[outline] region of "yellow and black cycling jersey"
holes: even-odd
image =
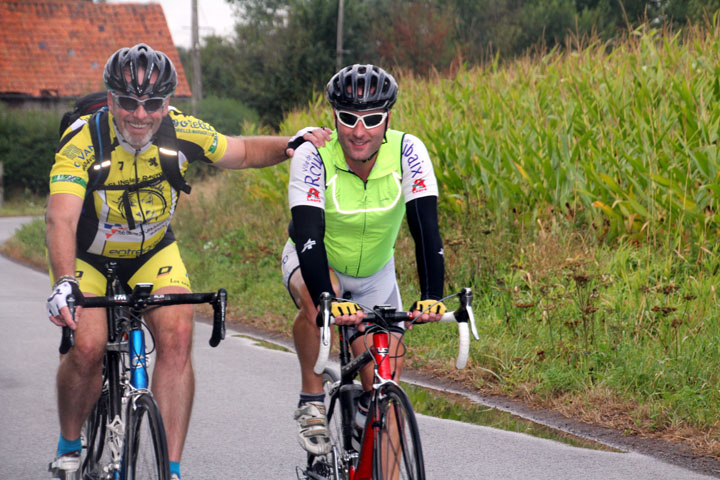
[[[165,237],[166,241],[172,238],[170,223],[176,207],[179,193],[171,186],[163,172],[159,159],[158,146],[152,143],[136,151],[118,135],[113,123],[113,116],[109,113],[106,120],[110,122],[111,162],[108,174],[101,186],[89,187],[88,183],[92,178],[89,171],[96,159],[88,121],[91,115],[83,116],[70,126],[61,140],[50,175],[50,194],[67,193],[85,199],[77,230],[77,249],[110,258],[134,258],[153,250]],[[211,164],[223,158],[227,148],[227,138],[208,124],[171,107],[168,115],[175,128],[178,151],[177,159],[181,174],[185,175],[190,161],[200,160]]]

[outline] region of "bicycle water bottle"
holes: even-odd
[[[365,426],[370,399],[371,392],[367,391],[358,396],[356,406],[356,411],[354,419],[355,424],[354,424],[352,440],[352,445],[355,450],[359,452],[361,444],[363,432]]]
[[[131,375],[131,383],[135,388],[140,389],[148,388],[147,361],[145,353],[145,343],[144,332],[140,329],[134,329],[129,334],[129,344]]]

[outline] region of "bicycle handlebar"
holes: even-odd
[[[82,308],[100,308],[127,307],[139,310],[151,306],[163,306],[183,304],[193,304],[208,303],[213,306],[213,329],[209,342],[210,346],[215,347],[225,338],[226,328],[225,320],[227,301],[227,293],[225,289],[220,289],[216,292],[201,293],[155,294],[134,292],[129,295],[120,295],[100,297],[85,297],[82,304]],[[59,352],[64,355],[74,344],[74,331],[65,325],[62,330],[62,337]],[[67,300],[68,306],[73,319],[76,305],[74,296],[70,295]]]
[[[460,307],[453,312],[446,312],[439,321],[446,322],[454,321],[458,323],[459,332],[459,349],[455,367],[462,370],[466,365],[469,351],[470,337],[469,332],[470,328],[475,339],[479,340],[472,307],[472,292],[470,288],[463,288],[457,295],[460,301]],[[335,323],[331,311],[332,296],[326,292],[320,295],[320,314],[317,321],[321,331],[320,351],[314,369],[315,374],[322,374],[329,357],[331,333],[330,326]],[[363,322],[375,323],[382,326],[387,327],[389,323],[413,320],[413,312],[397,312],[387,306],[376,306],[373,312],[368,313]],[[414,322],[418,324],[427,322]]]

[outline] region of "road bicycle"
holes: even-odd
[[[412,312],[399,312],[388,306],[377,306],[362,320],[366,325],[365,335],[372,333],[372,342],[366,341],[366,351],[351,360],[347,325],[338,327],[340,374],[326,365],[330,350],[331,326],[333,319],[330,314],[331,302],[336,299],[325,293],[321,297],[319,324],[322,320],[320,353],[314,368],[315,373],[321,374],[326,395],[325,400],[329,435],[332,447],[330,453],[323,455],[308,454],[306,468],[297,467],[296,472],[299,480],[378,480],[401,479],[424,480],[425,473],[420,434],[414,412],[408,396],[397,382],[393,380],[388,344],[390,325],[396,322],[413,320]],[[469,329],[478,340],[472,307],[472,292],[468,287],[457,294],[460,305],[457,310],[443,315],[442,321],[455,321],[459,327],[459,352],[455,367],[462,369],[466,365],[470,342]],[[355,420],[357,400],[362,392],[362,386],[355,380],[362,368],[370,362],[374,362],[374,378],[366,420],[362,432],[356,432]]]
[[[108,262],[106,272],[108,289],[106,297],[85,297],[82,308],[106,308],[108,338],[103,360],[102,387],[101,394],[84,424],[82,437],[83,447],[79,477],[83,480],[169,480],[170,475],[166,436],[159,408],[149,388],[148,368],[154,347],[152,334],[141,316],[151,309],[169,305],[210,303],[213,308],[213,328],[209,344],[215,348],[225,336],[225,318],[227,294],[224,289],[209,293],[165,294],[151,294],[152,283],[138,283],[128,296],[116,274],[117,264]],[[60,350],[64,355],[74,344],[74,334],[70,328],[64,327]],[[146,328],[153,346],[148,351],[145,340]],[[67,300],[72,314],[75,309],[75,301],[72,297]]]

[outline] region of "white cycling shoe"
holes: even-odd
[[[56,457],[49,465],[48,470],[51,474],[53,479],[66,480],[79,480],[80,458],[80,454],[77,452]]]
[[[303,448],[310,453],[316,455],[323,455],[329,453],[331,449],[331,445],[327,430],[327,421],[325,407],[323,403],[319,402],[309,402],[298,407],[294,414],[294,418],[298,424],[298,441]]]

